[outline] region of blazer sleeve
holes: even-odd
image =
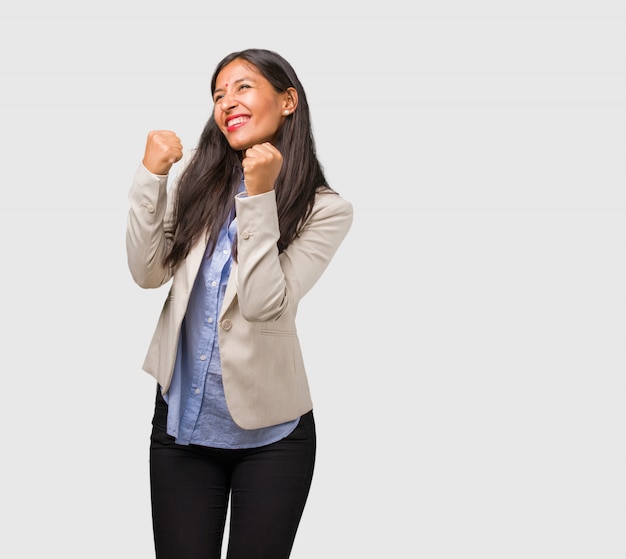
[[[128,265],[134,281],[143,288],[154,288],[162,286],[172,277],[172,271],[162,263],[171,245],[173,237],[172,204],[168,200],[167,183],[168,175],[153,175],[141,163],[135,174],[129,193],[130,208],[127,216],[126,246]]]
[[[318,191],[314,206],[299,236],[279,255],[277,247],[279,231],[275,192],[271,191],[264,194],[248,197],[236,197],[238,237],[237,246],[238,261],[236,270],[237,294],[240,311],[246,320],[256,322],[275,320],[287,312],[294,313],[300,300],[314,285],[327,267],[351,227],[353,216],[353,209],[350,203],[332,191]]]

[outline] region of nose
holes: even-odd
[[[235,107],[237,103],[236,102],[234,96],[231,95],[227,93],[225,93],[221,99],[220,101],[220,105],[221,109],[225,112]]]

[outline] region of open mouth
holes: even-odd
[[[243,116],[237,116],[233,118],[231,118],[226,120],[226,126],[228,131],[234,130],[235,129],[241,126],[246,123],[249,119],[249,117]]]

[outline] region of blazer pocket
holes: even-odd
[[[298,333],[294,330],[285,330],[273,329],[264,327],[260,329],[260,334],[268,336],[281,336],[279,337],[290,336],[295,337]]]

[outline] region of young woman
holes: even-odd
[[[142,368],[158,381],[150,449],[152,513],[156,554],[159,559],[220,559],[229,502],[230,508],[228,559],[288,559],[313,478],[316,443],[313,407],[295,323],[299,302],[318,280],[348,232],[352,222],[352,206],[329,186],[317,157],[305,91],[291,65],[277,53],[259,48],[230,53],[217,65],[211,81],[214,108],[196,148],[184,154],[180,140],[173,131],[150,131],[129,195],[130,205],[126,240],[129,268],[136,283],[145,289],[172,283]],[[179,160],[181,169],[175,184],[168,186],[168,171]]]

